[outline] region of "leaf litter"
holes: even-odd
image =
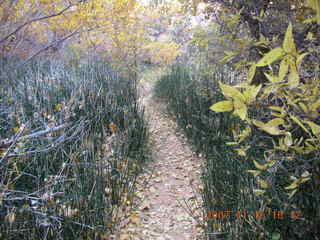
[[[165,113],[165,105],[152,97],[152,91],[154,84],[154,80],[150,79],[142,79],[140,82],[140,99],[145,108],[150,125],[150,138],[152,153],[154,161],[147,166],[143,174],[139,175],[135,196],[127,203],[132,205],[129,214],[128,211],[120,216],[120,222],[114,234],[106,239],[135,240],[199,240],[203,239],[203,218],[201,194],[202,185],[200,180],[202,165],[204,161],[194,153],[181,133],[177,133],[177,124],[169,117]]]

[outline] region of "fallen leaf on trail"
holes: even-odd
[[[141,219],[138,213],[133,213],[129,218],[131,223],[132,223],[136,225],[140,224],[141,223]]]
[[[131,235],[130,235],[126,233],[125,234],[121,234],[120,237],[120,239],[118,240],[131,240]]]

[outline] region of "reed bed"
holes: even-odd
[[[37,60],[26,66],[1,75],[1,82],[6,83],[0,90],[0,150],[0,239],[102,239],[107,233],[111,232],[131,200],[137,177],[149,157],[147,145],[148,138],[147,124],[144,118],[144,110],[137,102],[136,80],[125,77],[111,68],[109,64],[98,58],[91,57],[85,60],[68,62],[60,60]],[[9,66],[4,61],[1,66]]]
[[[235,72],[223,66],[216,66],[189,64],[178,64],[169,70],[167,74],[159,79],[155,88],[155,95],[167,103],[167,110],[176,120],[193,146],[195,151],[205,157],[205,165],[202,176],[203,185],[204,221],[208,239],[269,239],[273,240],[288,239],[319,239],[319,217],[319,209],[317,205],[319,201],[318,186],[315,182],[304,186],[295,197],[288,200],[287,194],[282,190],[284,186],[288,186],[288,170],[295,166],[291,162],[286,163],[267,175],[272,185],[268,188],[273,199],[267,199],[257,193],[256,189],[261,189],[261,183],[246,171],[256,169],[252,160],[263,161],[265,150],[273,147],[272,138],[261,131],[254,130],[251,137],[247,140],[252,147],[246,153],[245,157],[237,155],[238,146],[227,145],[228,142],[234,142],[233,131],[238,131],[245,128],[241,121],[230,114],[216,113],[209,109],[212,104],[223,99],[218,85],[219,81],[230,84],[238,83],[240,76],[236,76]],[[261,113],[254,109],[249,114],[261,118]],[[305,156],[301,156],[301,161],[308,161]]]

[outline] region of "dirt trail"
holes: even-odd
[[[137,197],[140,201],[140,203],[130,217],[123,221],[121,225],[121,233],[116,238],[122,240],[130,239],[137,240],[192,240],[201,239],[200,235],[202,231],[201,224],[201,197],[199,192],[202,188],[200,180],[200,172],[202,161],[191,150],[184,137],[176,132],[177,126],[175,122],[165,114],[164,105],[153,98],[152,94],[156,76],[159,72],[153,74],[149,74],[141,78],[140,89],[141,103],[145,106],[146,116],[149,120],[150,128],[150,134],[153,156],[154,161],[148,167],[145,173],[140,176],[138,186]],[[193,216],[189,216],[191,211]]]

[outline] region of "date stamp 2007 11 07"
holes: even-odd
[[[301,219],[302,217],[302,213],[300,210],[296,210],[288,211],[289,212],[279,210],[265,211],[258,210],[249,212],[250,211],[244,210],[238,210],[234,213],[237,218],[238,219],[242,219],[248,217],[250,214],[254,216],[257,220],[261,220],[265,219],[268,215],[274,218],[275,219],[282,220],[288,217],[293,220]],[[232,216],[233,212],[230,210],[213,210],[208,212],[207,217],[209,219],[215,219],[226,220],[230,218]]]

